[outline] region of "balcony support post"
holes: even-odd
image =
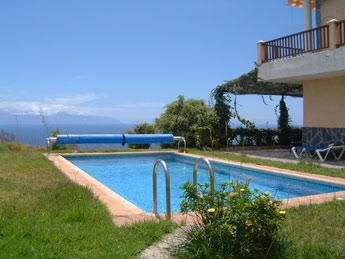
[[[339,34],[337,29],[338,27],[338,20],[334,19],[333,19],[328,22],[329,28],[329,49],[333,49],[337,48],[337,47],[339,43]]]
[[[266,58],[266,56],[265,51],[266,53],[265,45],[263,40],[261,40],[257,42],[257,65],[259,65],[267,61]]]
[[[303,1],[304,9],[304,18],[305,30],[309,30],[312,29],[312,16],[311,1],[309,0],[305,0]]]
[[[321,13],[321,0],[316,0],[315,16],[316,18],[316,27],[318,27],[322,26]]]

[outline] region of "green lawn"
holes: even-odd
[[[161,238],[163,234],[171,231],[174,227],[173,223],[165,222],[156,223],[150,222],[142,223],[126,227],[117,227],[113,225],[111,217],[104,206],[85,188],[73,184],[58,171],[39,151],[34,151],[29,148],[24,149],[21,145],[8,146],[0,143],[0,258],[133,258],[149,245]]]
[[[281,258],[345,258],[345,201],[338,201],[317,205],[313,205],[298,207],[300,208],[289,209],[288,212],[281,235],[287,239],[287,246]]]
[[[253,163],[253,164],[269,166],[280,168],[293,170],[310,173],[316,174],[336,177],[345,178],[345,169],[339,169],[327,168],[315,165],[312,165],[305,162],[301,162],[297,164],[290,163],[286,163],[261,159],[251,158],[244,155],[239,155],[217,151],[203,151],[196,149],[188,149],[188,153],[223,159],[235,161],[245,163]]]

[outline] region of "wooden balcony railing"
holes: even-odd
[[[330,48],[331,49],[345,46],[345,20],[341,21],[332,20],[326,25],[309,30],[290,35],[266,42],[259,41],[258,58],[258,64],[268,62],[279,59],[297,56],[310,52],[315,52]]]
[[[264,43],[265,49],[265,61],[268,62],[269,61],[286,57],[291,57],[305,53],[315,51],[321,50],[325,49],[329,47],[329,26],[325,25],[311,30],[305,31],[287,36],[273,40]]]
[[[339,38],[339,42],[338,46],[340,47],[341,46],[345,46],[345,20],[343,20],[338,22],[338,27],[339,33],[338,31]]]

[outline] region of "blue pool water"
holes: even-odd
[[[171,177],[171,204],[173,212],[179,212],[180,197],[182,193],[181,186],[188,181],[192,182],[193,178],[193,166],[196,159],[185,156],[173,154],[116,154],[118,155],[76,156],[66,156],[65,158],[84,171],[135,205],[148,212],[153,212],[152,170],[155,159],[160,158],[166,161]],[[250,189],[256,188],[263,192],[270,191],[276,199],[283,199],[334,192],[338,191],[345,190],[345,186],[341,186],[279,175],[269,172],[250,169],[243,167],[232,166],[218,162],[210,161],[215,170],[215,181],[216,185],[230,180],[240,180],[245,181],[250,180]],[[163,170],[160,168],[158,171],[158,206],[159,213],[165,213],[165,179]],[[198,174],[198,183],[209,182],[207,171],[203,164],[200,162]]]

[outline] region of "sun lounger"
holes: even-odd
[[[305,158],[307,157],[312,158],[316,156],[322,162],[326,161],[326,160],[330,153],[332,154],[337,161],[339,161],[342,157],[345,151],[345,145],[337,145],[331,144],[327,146],[302,146],[292,147],[291,151],[297,159]]]

